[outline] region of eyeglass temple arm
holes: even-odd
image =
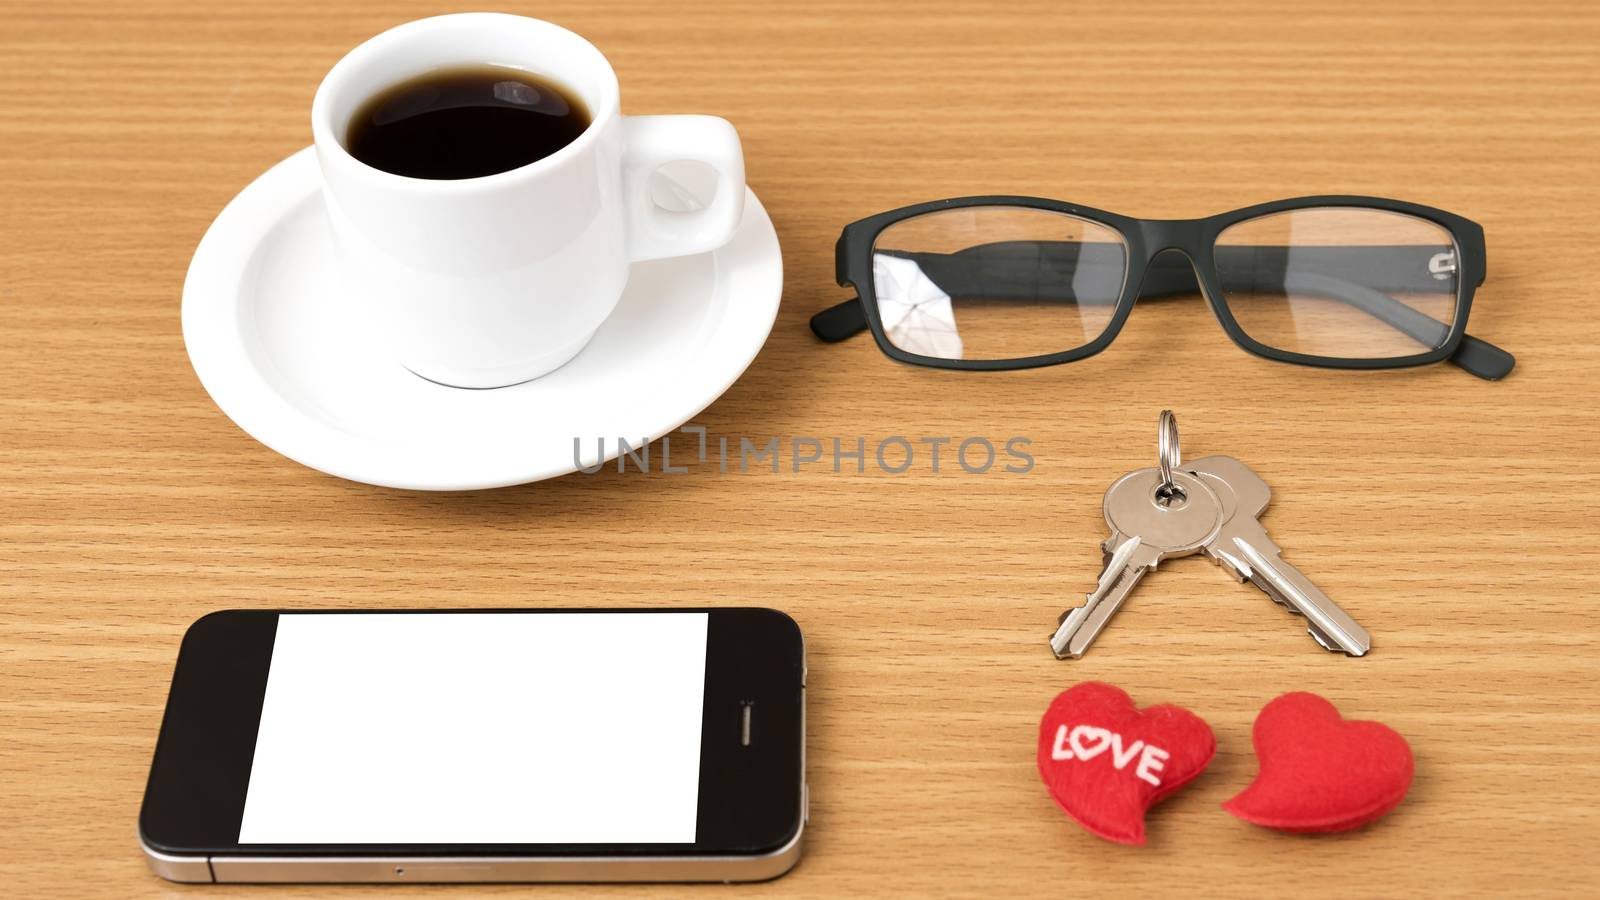
[[[1077,302],[1070,278],[1039,279],[1039,269],[1067,263],[1077,275],[1085,264],[1093,265],[1093,243],[1020,241],[982,245],[952,254],[878,251],[916,260],[930,278],[948,293],[975,299],[1015,299],[1018,285],[1006,283],[1022,264],[1031,275],[1025,289],[1036,296],[1041,286],[1054,288],[1041,298]],[[1266,290],[1293,290],[1325,297],[1353,305],[1425,344],[1436,346],[1448,332],[1448,326],[1377,290],[1326,274],[1299,272],[1279,276]],[[1438,292],[1448,284],[1429,275],[1428,261],[1439,252],[1436,248],[1400,246],[1363,248],[1327,248],[1325,266],[1336,270],[1349,264],[1348,253],[1361,253],[1364,276],[1392,290],[1419,293]],[[1161,297],[1200,292],[1191,261],[1175,254],[1158,255],[1141,284],[1141,297]],[[1513,355],[1481,339],[1466,334],[1450,360],[1478,377],[1496,381],[1510,372],[1515,362]],[[821,340],[837,343],[868,328],[864,307],[857,297],[816,313],[811,320],[812,332]],[[1287,260],[1285,248],[1233,246],[1216,248],[1218,266],[1234,271],[1285,272]],[[1298,248],[1295,265],[1317,269],[1317,253]]]

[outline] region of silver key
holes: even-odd
[[[1114,482],[1104,495],[1103,514],[1112,534],[1102,546],[1109,556],[1097,586],[1082,605],[1064,613],[1049,644],[1058,658],[1081,657],[1146,573],[1156,568],[1163,560],[1196,554],[1214,538],[1224,522],[1221,501],[1205,481],[1187,472],[1175,470],[1170,473],[1177,495],[1163,490],[1162,472],[1155,467],[1133,471]]]
[[[1238,580],[1252,582],[1276,602],[1305,617],[1310,635],[1325,649],[1358,657],[1367,653],[1371,645],[1370,635],[1294,566],[1281,559],[1281,551],[1269,538],[1258,518],[1271,501],[1271,489],[1253,470],[1236,458],[1218,455],[1192,461],[1181,468],[1202,478],[1220,500],[1225,520],[1213,539],[1205,545],[1205,552],[1217,563],[1230,570]]]

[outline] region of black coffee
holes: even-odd
[[[427,179],[460,179],[490,175],[514,169],[553,154],[581,135],[592,121],[589,112],[571,91],[545,78],[519,70],[489,66],[473,66],[437,70],[388,89],[362,105],[350,124],[345,145],[355,159],[392,174]]]

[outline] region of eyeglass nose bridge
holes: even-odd
[[[1175,219],[1171,220],[1142,220],[1137,223],[1138,236],[1151,258],[1168,251],[1177,250],[1192,259],[1203,243],[1206,224],[1205,219]]]
[[[1201,219],[1181,219],[1177,220],[1144,220],[1137,223],[1139,242],[1144,249],[1142,270],[1136,273],[1139,288],[1134,300],[1200,294],[1215,311],[1219,299],[1211,296],[1201,274],[1201,256],[1204,247],[1206,221]]]

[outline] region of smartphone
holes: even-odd
[[[780,876],[798,862],[808,803],[804,771],[806,670],[802,634],[791,617],[767,608],[712,609],[305,611],[228,610],[210,614],[190,625],[181,646],[140,815],[140,840],[156,874],[180,882],[752,881]]]

